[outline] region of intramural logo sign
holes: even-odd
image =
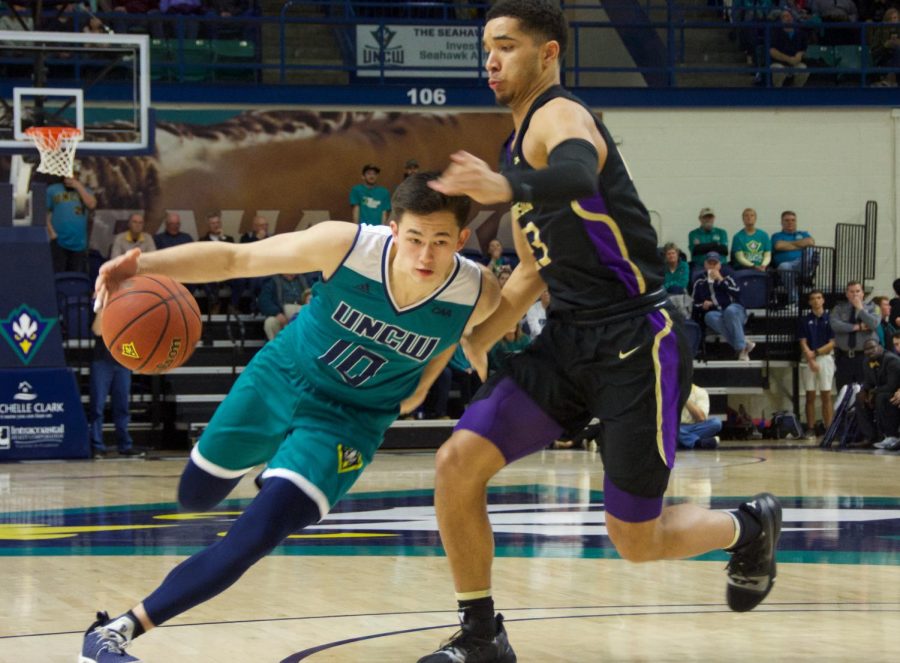
[[[39,312],[24,303],[10,313],[6,319],[0,321],[0,328],[3,336],[23,363],[27,365],[37,353],[56,320],[42,317]]]
[[[140,356],[137,351],[133,342],[129,342],[127,343],[123,343],[121,347],[121,354],[126,357],[132,359],[140,359]]]
[[[363,467],[363,458],[358,450],[338,444],[337,448],[338,458],[338,473],[348,472],[358,470]]]

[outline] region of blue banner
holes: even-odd
[[[66,368],[24,369],[0,369],[0,461],[39,459],[84,458],[89,456],[89,445],[86,420],[73,371]]]

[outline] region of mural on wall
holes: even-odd
[[[156,232],[166,209],[193,210],[199,235],[206,232],[206,214],[213,210],[244,210],[240,230],[246,230],[257,210],[277,211],[277,233],[304,227],[304,211],[317,210],[316,218],[350,219],[349,189],[360,181],[363,164],[377,164],[381,169],[379,184],[391,190],[402,180],[404,164],[409,159],[417,159],[421,170],[442,170],[454,150],[467,150],[495,166],[501,149],[513,126],[509,115],[502,112],[465,113],[270,111],[249,111],[213,124],[159,121],[156,130],[156,152],[153,156],[120,158],[82,157],[82,180],[99,192],[100,208],[145,210],[148,230]],[[508,207],[475,208],[475,239],[468,245],[484,247],[497,234],[501,219]]]

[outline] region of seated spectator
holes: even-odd
[[[755,346],[754,342],[745,340],[744,325],[747,319],[747,312],[739,301],[740,288],[731,276],[722,274],[721,258],[717,252],[709,252],[706,257],[704,264],[706,275],[698,279],[694,284],[692,296],[695,316],[715,333],[723,337],[726,341],[737,353],[739,361],[749,361],[749,356]]]
[[[509,356],[522,351],[530,344],[531,340],[529,336],[522,330],[521,324],[517,323],[515,328],[506,333],[490,350],[488,354],[488,365],[489,373],[493,373],[504,368]]]
[[[706,207],[700,210],[699,219],[700,227],[689,232],[688,239],[689,247],[691,254],[691,265],[692,271],[701,271],[707,254],[714,251],[721,256],[728,256],[728,243],[727,232],[723,229],[714,226],[715,222],[715,214],[711,208]]]
[[[501,288],[504,286],[509,279],[512,273],[512,268],[508,265],[503,265],[496,274],[499,283]]]
[[[824,24],[854,22],[858,21],[858,10],[853,0],[812,0],[810,7],[813,14],[820,17]],[[830,45],[859,44],[859,29],[846,27],[832,28],[825,27],[820,38],[820,43]]]
[[[892,287],[896,296],[890,300],[889,304],[890,306],[890,318],[892,323],[896,328],[900,329],[900,279],[895,279],[892,285]]]
[[[834,350],[834,332],[831,326],[829,314],[824,308],[824,294],[818,290],[813,290],[808,297],[811,312],[800,320],[798,335],[801,352],[801,361],[799,365],[800,385],[806,395],[807,440],[815,437],[815,417],[816,393],[820,393],[823,424],[827,430],[833,418],[832,387],[835,373]]]
[[[196,40],[199,34],[200,17],[206,13],[201,0],[159,0],[159,9],[164,16],[171,17],[185,16],[192,17],[186,20],[166,21],[164,32],[168,38],[177,38],[182,35],[185,39]]]
[[[158,39],[165,38],[162,23],[160,19],[160,0],[113,0],[112,5],[113,12],[152,17],[148,23],[137,21],[113,20],[113,28],[116,33],[125,33],[134,32],[138,29],[148,29],[152,37]]]
[[[856,417],[861,439],[854,446],[864,448],[871,447],[880,441],[884,447],[887,438],[896,438],[900,429],[900,401],[897,396],[900,391],[900,357],[884,352],[884,348],[874,339],[870,339],[865,342],[863,349],[866,359],[862,389],[857,398]]]
[[[9,13],[4,12],[0,17],[0,31],[30,31],[34,29],[34,22],[31,9],[22,2],[13,2],[8,4],[9,9]],[[8,46],[12,44],[12,42],[0,41],[0,45]]]
[[[723,425],[720,419],[716,417],[709,417],[709,409],[710,405],[708,391],[692,383],[690,395],[682,411],[677,440],[678,445],[687,449],[698,447],[702,449],[716,449],[719,444],[718,434],[721,430]]]
[[[504,266],[512,267],[509,258],[503,255],[504,248],[501,242],[497,238],[490,240],[488,247],[488,256],[484,264],[489,267],[496,277],[499,273]]]
[[[532,339],[539,335],[546,324],[547,320],[548,309],[550,302],[550,295],[549,290],[544,290],[537,301],[532,305],[526,313],[524,320],[524,331]]]
[[[293,318],[299,311],[302,305],[303,297],[307,289],[306,283],[302,276],[295,274],[278,274],[268,279],[262,288],[258,301],[258,306],[262,315],[266,316],[264,323],[264,329],[268,340],[272,340]]]
[[[690,272],[689,268],[686,262],[681,259],[680,251],[676,244],[669,242],[663,247],[665,267],[664,277],[664,288],[670,294],[682,294],[686,292],[689,286]]]
[[[242,235],[240,239],[240,243],[249,243],[265,239],[269,237],[268,222],[266,218],[260,215],[255,215],[252,220],[250,230]]]
[[[741,215],[744,228],[736,233],[733,238],[731,247],[732,263],[735,269],[755,269],[764,273],[771,260],[771,241],[768,234],[764,231],[756,228],[757,214],[753,208],[746,208]]]
[[[886,349],[890,350],[892,345],[892,339],[893,335],[898,329],[892,322],[890,315],[890,300],[884,296],[875,296],[871,301],[876,307],[876,312],[880,317],[880,324],[875,330],[880,344]]]
[[[797,216],[795,212],[788,210],[781,213],[781,231],[773,234],[771,239],[773,250],[773,264],[777,270],[788,293],[788,303],[796,303],[798,298],[797,290],[799,286],[797,277],[803,263],[803,254],[807,251],[807,263],[811,262],[811,254],[815,245],[815,240],[807,231],[797,231]]]
[[[885,11],[882,23],[872,29],[869,39],[871,46],[873,63],[879,67],[888,67],[894,69],[900,69],[900,11],[894,7],[890,7]],[[897,87],[897,71],[890,71],[879,81],[875,85],[881,87]]]
[[[181,231],[181,222],[180,215],[176,212],[167,212],[164,222],[164,227],[162,231],[153,236],[154,243],[157,249],[162,249],[180,245],[192,242],[193,238],[187,233]]]
[[[216,314],[220,311],[219,294],[222,287],[227,285],[230,289],[230,300],[228,313],[236,315],[238,311],[238,305],[242,292],[241,288],[243,284],[241,278],[224,282],[208,283],[203,286],[207,296],[210,314]],[[220,213],[216,211],[208,214],[207,219],[208,230],[206,234],[200,237],[198,241],[218,241],[234,243],[234,238],[223,232]]]
[[[249,290],[250,296],[250,309],[254,308],[256,302],[258,302],[260,292],[268,277],[258,277],[254,278],[240,278],[232,280],[232,287],[236,288],[239,294]],[[240,243],[250,243],[270,237],[268,230],[268,222],[266,218],[260,215],[255,215],[252,220],[251,225],[251,229],[240,237]],[[235,304],[239,305],[239,300]]]
[[[805,85],[809,77],[806,64],[802,62],[807,46],[807,40],[802,30],[795,28],[793,15],[790,11],[786,10],[780,13],[781,27],[772,31],[769,53],[772,63],[772,82],[774,86],[779,88],[783,86],[786,80],[791,80],[793,87],[799,88]],[[786,67],[790,71],[784,71]]]
[[[136,213],[132,213],[128,220],[128,230],[124,232],[117,234],[114,239],[110,255],[110,260],[122,255],[132,248],[140,248],[144,253],[156,250],[156,246],[152,236],[148,233],[143,233],[144,223],[143,215]]]

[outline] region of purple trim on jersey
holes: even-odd
[[[631,523],[638,523],[652,520],[660,516],[662,509],[663,497],[646,498],[631,494],[616,487],[608,477],[604,476],[603,488],[604,492],[604,508],[606,512],[620,520]]]
[[[606,223],[582,218],[582,222],[586,232],[596,248],[601,264],[611,270],[623,284],[629,296],[635,297],[641,294],[637,280],[630,264],[619,250],[615,235],[612,230]]]
[[[469,430],[487,439],[495,445],[502,454],[507,464],[547,447],[550,443],[559,438],[564,428],[545,413],[525,391],[520,388],[513,379],[507,377],[500,380],[486,397],[471,401],[454,430]]]
[[[601,193],[599,192],[590,198],[581,199],[578,202],[581,207],[587,211],[598,214],[609,215],[607,204]]]
[[[670,328],[667,334],[660,339],[658,350],[659,367],[658,367],[662,401],[661,413],[662,421],[657,424],[661,426],[663,433],[663,442],[666,464],[670,469],[674,467],[677,436],[680,422],[680,382],[679,375],[681,363],[677,337],[674,328]],[[668,322],[665,315],[662,311],[653,311],[647,315],[653,329],[656,334],[665,327]]]

